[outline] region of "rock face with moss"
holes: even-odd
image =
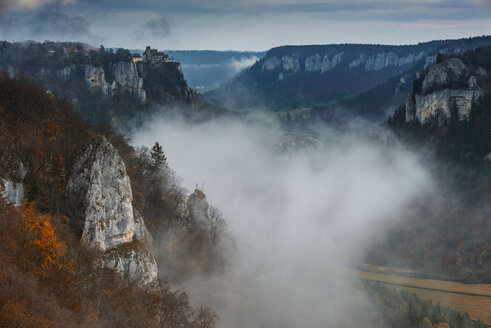
[[[141,216],[133,209],[132,202],[133,197],[129,178],[126,172],[125,164],[115,148],[103,136],[94,140],[76,164],[67,186],[73,214],[82,232],[82,241],[88,245],[105,251],[104,261],[107,266],[121,271],[132,281],[136,281],[148,284],[155,280],[157,276],[156,264],[151,252],[144,242],[151,242],[151,237]]]
[[[450,120],[454,111],[460,121],[469,116],[472,105],[476,103],[484,95],[484,91],[479,85],[480,74],[479,69],[475,72],[465,66],[461,59],[455,58],[451,58],[443,62],[433,65],[423,77],[420,77],[415,89],[408,96],[406,102],[406,122],[417,120],[423,125],[433,119],[437,119],[439,126],[443,125]]]

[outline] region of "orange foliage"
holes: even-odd
[[[60,270],[72,271],[72,266],[65,253],[65,244],[57,238],[54,226],[52,225],[50,216],[37,213],[33,204],[25,201],[20,209],[22,217],[22,223],[24,239],[24,246],[27,255],[24,259],[28,266],[34,266],[35,271],[44,276],[52,274]]]

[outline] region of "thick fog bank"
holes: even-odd
[[[236,249],[230,257],[226,271],[206,277],[196,277],[181,287],[190,293],[191,301],[215,308],[220,318],[219,327],[365,327],[380,326],[375,312],[354,279],[350,278],[343,269],[357,264],[363,257],[366,247],[400,219],[413,203],[431,192],[430,178],[416,156],[395,147],[390,148],[368,138],[363,133],[337,132],[323,128],[321,139],[326,140],[322,146],[310,151],[299,151],[281,154],[276,146],[283,135],[279,129],[254,127],[231,121],[218,121],[191,126],[178,121],[153,119],[151,123],[132,136],[133,144],[150,146],[157,141],[163,146],[169,160],[169,164],[183,179],[184,185],[192,192],[197,182],[206,194],[209,201],[223,212],[231,234],[236,242]]]

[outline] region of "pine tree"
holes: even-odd
[[[152,148],[150,153],[153,163],[154,168],[156,168],[160,169],[168,167],[167,160],[167,159],[162,148],[158,142],[155,142],[154,146]]]

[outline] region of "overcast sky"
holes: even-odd
[[[83,41],[95,46],[103,44],[107,47],[143,48],[148,45],[162,49],[266,50],[275,46],[297,44],[359,43],[405,44],[438,39],[457,38],[491,34],[491,0],[291,0],[0,0],[0,40],[64,40]]]

